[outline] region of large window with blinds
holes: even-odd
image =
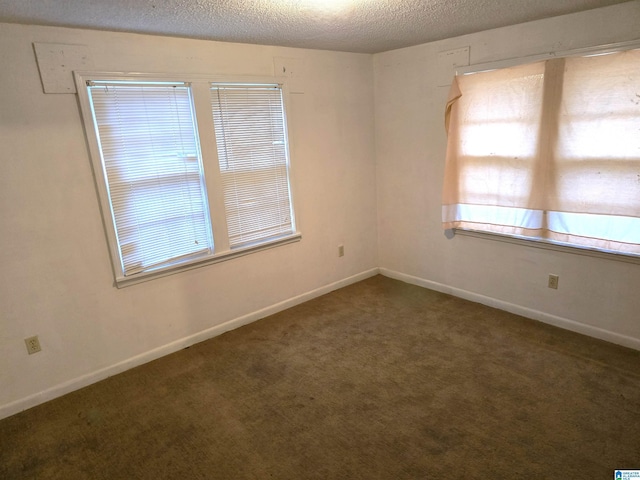
[[[216,82],[201,78],[173,80],[139,75],[134,78],[111,75],[76,74],[80,101],[91,152],[116,281],[120,286],[298,240],[291,193],[289,151],[283,85],[275,82],[237,81]]]
[[[640,256],[640,67],[640,49],[593,55],[573,55],[460,76],[452,84],[446,118],[448,141],[442,209],[443,224],[446,229],[472,230],[635,257]]]

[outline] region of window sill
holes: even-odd
[[[172,275],[178,273],[229,260],[261,251],[288,244],[299,242],[302,237],[301,233],[296,233],[273,240],[267,243],[263,243],[235,249],[220,253],[211,255],[157,270],[145,272],[125,277],[116,277],[115,284],[116,288],[122,288],[151,280],[157,278]]]
[[[571,246],[542,240],[528,239],[515,237],[487,232],[473,230],[453,229],[453,235],[454,235],[459,235],[503,242],[535,248],[557,251],[576,255],[580,255],[593,257],[636,264],[640,264],[640,256],[629,255],[625,254],[597,250],[575,246]],[[449,238],[453,236],[448,234]]]

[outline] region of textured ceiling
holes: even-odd
[[[0,0],[0,22],[61,26],[154,34],[225,41],[367,53],[375,53],[494,28],[621,3],[626,0],[321,0]]]

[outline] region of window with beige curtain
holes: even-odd
[[[560,58],[503,69],[455,77],[446,110],[448,140],[442,211],[444,228],[484,231],[631,255],[640,255],[640,49],[604,55]]]

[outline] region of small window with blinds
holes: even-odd
[[[289,189],[288,168],[288,149],[282,93],[280,85],[260,85],[222,84],[216,83],[211,86],[211,100],[216,136],[219,165],[222,182],[230,247],[235,248],[292,233],[294,228]]]
[[[300,240],[301,236],[296,230],[290,183],[288,143],[284,96],[281,83],[213,82],[205,77],[165,81],[162,76],[75,73],[79,97],[91,154],[117,286],[122,286]]]

